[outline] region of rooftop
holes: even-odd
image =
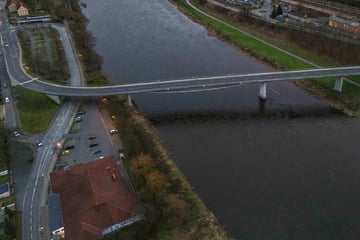
[[[136,194],[129,192],[124,182],[114,157],[110,156],[85,164],[80,164],[66,167],[62,170],[56,171],[50,174],[52,191],[60,194],[61,206],[62,206],[66,238],[79,240],[83,239],[90,240],[100,239],[104,229],[121,222],[127,219],[142,213],[142,208],[139,200]]]

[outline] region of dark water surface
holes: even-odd
[[[289,83],[269,83],[268,100],[263,106],[257,99],[258,86],[252,85],[214,91],[168,94],[141,94],[132,96],[140,110],[152,119],[162,138],[186,176],[204,201],[234,238],[239,239],[360,239],[360,122],[333,111],[329,106]],[[208,35],[203,27],[189,20],[165,0],[109,0],[103,1],[87,0],[87,8],[83,11],[90,20],[88,28],[98,40],[96,49],[104,58],[104,70],[115,83],[144,82],[154,80],[175,79],[194,76],[210,76],[219,74],[259,72],[270,71],[270,68]]]

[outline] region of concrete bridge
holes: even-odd
[[[50,95],[57,96],[87,97],[96,96],[104,96],[122,94],[127,94],[130,98],[130,94],[136,93],[157,92],[165,92],[201,90],[205,90],[251,84],[260,84],[258,97],[262,100],[266,100],[266,95],[267,89],[266,84],[269,82],[283,81],[302,80],[327,77],[336,77],[334,88],[337,91],[341,91],[345,75],[348,76],[360,75],[360,66],[354,66],[350,67],[325,68],[305,70],[274,72],[253,73],[247,74],[226,75],[209,77],[197,77],[185,79],[146,82],[142,83],[125,84],[105,86],[95,87],[83,87],[58,85],[42,81],[36,78],[18,84],[30,89]],[[360,86],[360,84],[352,82],[354,84]]]

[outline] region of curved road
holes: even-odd
[[[122,94],[139,93],[165,91],[172,91],[199,88],[210,88],[237,85],[242,85],[258,83],[263,83],[277,81],[285,81],[306,79],[328,77],[341,77],[355,75],[360,75],[360,66],[356,66],[352,67],[328,68],[295,71],[279,72],[274,72],[247,74],[231,75],[197,78],[192,78],[177,80],[160,81],[152,82],[117,85],[97,87],[77,87],[57,85],[33,79],[26,82],[22,83],[23,86],[30,89],[48,94],[62,96],[101,96]]]

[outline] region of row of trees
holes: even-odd
[[[331,2],[339,3],[347,5],[354,7],[356,7],[360,8],[360,1],[358,0],[327,0]]]

